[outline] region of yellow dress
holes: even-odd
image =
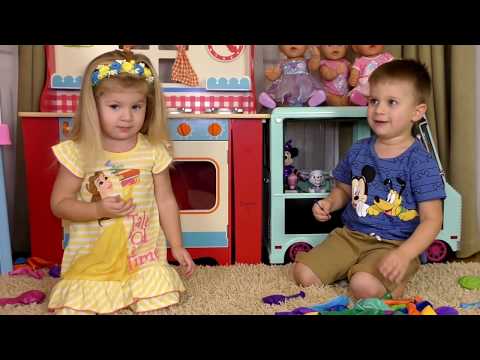
[[[185,288],[176,270],[167,263],[166,256],[166,239],[160,226],[157,206],[154,194],[153,174],[166,170],[172,159],[163,145],[152,146],[143,135],[139,134],[135,148],[125,153],[106,153],[108,161],[97,163],[94,169],[85,171],[80,162],[77,144],[72,141],[65,141],[52,148],[58,161],[78,177],[83,178],[81,190],[77,195],[77,199],[88,202],[97,201],[106,196],[121,196],[125,201],[132,197],[136,206],[135,214],[127,217],[86,222],[68,222],[69,241],[64,250],[61,279],[51,291],[48,310],[69,309],[105,314],[129,307],[136,312],[150,311],[178,303],[180,294]]]

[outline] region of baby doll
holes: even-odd
[[[349,103],[347,95],[349,90],[348,79],[351,65],[349,61],[345,58],[347,53],[348,45],[320,45],[319,48],[322,59],[320,62],[319,74],[325,90],[327,94],[327,104],[331,106],[347,106]]]
[[[385,63],[393,60],[395,58],[389,53],[384,51],[384,45],[352,45],[352,49],[359,55],[354,62],[349,79],[349,83],[353,88],[350,93],[349,97],[351,104],[363,106],[367,105],[367,97],[369,93],[368,79],[370,75],[376,68]]]
[[[278,105],[285,104],[289,106],[302,106],[308,102],[308,106],[314,107],[319,105],[327,99],[320,83],[309,73],[318,69],[319,63],[319,55],[313,54],[312,58],[307,62],[305,55],[307,49],[307,45],[280,45],[279,49],[287,58],[275,67],[269,68],[265,71],[265,75],[272,83],[270,87],[259,95],[259,102],[266,107],[272,109]]]

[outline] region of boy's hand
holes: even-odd
[[[330,220],[331,218],[330,212],[331,208],[331,203],[329,200],[324,199],[317,201],[313,206],[312,211],[314,216],[318,221],[323,222]]]
[[[410,262],[410,258],[405,255],[399,249],[395,249],[386,254],[382,260],[381,260],[378,268],[382,275],[387,279],[398,284],[402,281],[405,275],[408,268]]]
[[[120,196],[108,197],[101,200],[96,203],[97,214],[97,218],[114,218],[131,215],[135,210],[135,206],[132,199],[126,201],[122,200]]]
[[[173,257],[177,260],[183,270],[184,273],[186,277],[190,277],[193,273],[195,268],[195,265],[189,253],[185,248],[181,247],[175,247],[170,249]]]

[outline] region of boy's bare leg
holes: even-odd
[[[293,277],[297,284],[306,287],[313,285],[321,286],[322,282],[309,267],[301,263],[297,262],[293,266]]]

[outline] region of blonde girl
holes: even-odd
[[[68,221],[70,238],[64,252],[61,279],[52,290],[48,308],[58,314],[111,314],[127,307],[137,313],[155,310],[178,303],[181,294],[185,289],[179,274],[166,261],[166,240],[168,240],[173,257],[178,261],[185,275],[190,276],[194,270],[192,258],[182,244],[178,207],[170,184],[169,169],[172,159],[168,151],[167,119],[162,92],[155,70],[148,58],[140,54],[117,50],[100,55],[87,66],[83,80],[79,106],[69,140],[56,145],[52,149],[60,164],[51,197],[51,209],[56,216]]]

